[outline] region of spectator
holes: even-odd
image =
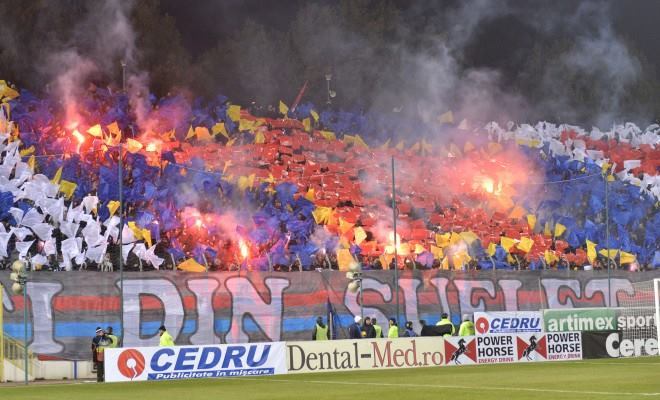
[[[399,336],[398,327],[395,318],[389,318],[389,323],[388,338],[398,338]]]
[[[463,317],[463,321],[460,326],[459,329],[459,336],[474,336],[475,334],[475,328],[474,323],[473,323],[469,314],[464,314]]]
[[[328,326],[327,326],[323,323],[323,319],[320,315],[319,317],[317,317],[315,326],[312,337],[312,340],[322,341],[323,340],[329,340],[328,330]]]
[[[405,325],[405,331],[403,335],[405,337],[416,337],[418,336],[416,332],[413,329],[413,322],[411,321],[407,321]]]
[[[455,328],[451,321],[450,321],[449,317],[447,313],[441,313],[441,318],[436,325],[436,326],[441,327],[445,327],[447,332],[443,334],[444,337],[451,336],[455,335]]]
[[[360,327],[361,317],[359,316],[355,316],[354,319],[354,323],[349,326],[349,338],[352,339],[361,339],[362,337],[361,326]]]
[[[362,327],[362,336],[366,338],[376,338],[376,332],[370,317],[365,317],[363,326]]]

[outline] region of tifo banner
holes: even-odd
[[[475,312],[474,315],[475,330],[478,335],[502,333],[533,332],[543,332],[542,316],[540,312],[532,311],[511,311],[509,312]]]
[[[147,347],[106,349],[105,354],[105,377],[107,382],[187,379],[270,375],[286,373],[284,342],[202,346]]]
[[[347,280],[343,273],[333,271],[294,273],[240,272],[181,273],[165,271],[125,273],[123,299],[119,294],[119,274],[94,272],[34,272],[29,275],[26,305],[22,296],[10,295],[9,271],[0,271],[0,281],[4,289],[5,331],[10,336],[23,338],[23,309],[28,306],[28,341],[33,352],[70,359],[90,359],[89,343],[97,326],[112,326],[126,347],[145,347],[158,345],[157,328],[164,324],[175,339],[176,345],[188,345],[309,340],[316,317],[332,315],[338,338],[347,338],[347,327],[360,312],[358,294],[347,290]],[[534,311],[545,308],[570,309],[605,306],[609,297],[615,307],[621,301],[634,299],[636,295],[634,283],[660,276],[660,271],[629,273],[622,271],[612,272],[609,294],[607,273],[560,271],[455,272],[440,270],[418,271],[401,271],[398,279],[400,314],[396,316],[396,290],[393,271],[364,271],[364,314],[376,318],[382,326],[390,316],[400,321],[413,321],[417,329],[419,319],[433,325],[445,311],[457,325],[463,314],[500,311]],[[122,303],[124,312],[123,325],[119,317]]]
[[[467,337],[453,337],[445,338],[445,355],[447,365],[461,365],[543,361],[582,360],[582,339],[579,332],[564,332],[550,334],[538,333],[498,334]]]
[[[289,373],[326,372],[337,371],[422,367],[442,366],[444,362],[444,352],[443,339],[438,337],[417,337],[415,338],[399,338],[394,340],[376,339],[286,342],[287,366]]]

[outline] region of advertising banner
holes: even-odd
[[[581,331],[596,331],[617,330],[617,313],[615,309],[611,308],[586,308],[584,309],[553,309],[543,310],[543,319],[546,332]]]
[[[344,273],[330,271],[297,273],[279,272],[212,272],[200,274],[169,271],[125,272],[122,285],[119,274],[73,271],[66,273],[41,271],[31,274],[27,286],[27,303],[21,295],[12,295],[9,271],[0,272],[0,288],[4,293],[4,333],[22,339],[24,334],[23,315],[27,305],[29,349],[38,354],[70,360],[89,360],[89,343],[98,327],[112,326],[126,347],[145,347],[158,345],[157,327],[165,325],[178,345],[195,345],[292,341],[309,340],[317,317],[331,317],[337,339],[346,339],[354,316],[361,313],[359,294],[348,291]],[[405,311],[398,319],[410,321],[424,320],[433,326],[445,311],[457,324],[463,314],[528,311],[547,308],[567,314],[586,307],[604,307],[608,298],[616,308],[621,297],[631,304],[648,297],[648,293],[637,288],[635,281],[647,281],[659,276],[660,270],[639,272],[611,271],[610,279],[605,271],[465,271],[427,270],[401,271],[395,283],[393,271],[363,271],[364,314],[378,320],[382,325],[400,309]],[[577,329],[558,317],[545,323],[555,323],[557,332]],[[626,326],[650,325],[645,320],[625,318]],[[397,288],[400,294],[398,308],[395,300]],[[488,331],[494,332],[493,323],[489,323]]]
[[[474,315],[475,330],[477,335],[495,334],[502,333],[535,332],[543,332],[542,314],[540,312],[528,311],[516,311],[514,312],[475,312]]]
[[[616,332],[608,334],[605,340],[605,348],[608,356],[613,358],[624,357],[655,356],[659,354],[658,343],[658,339],[654,337],[646,337],[626,338],[625,331],[621,334]]]
[[[608,337],[613,334],[616,335],[618,340],[620,339],[621,332],[609,330],[610,331],[582,331],[583,357],[585,359],[589,359],[608,358],[613,356],[609,354],[606,344]]]
[[[453,365],[485,364],[502,363],[544,361],[575,360],[582,360],[582,340],[579,332],[563,332],[550,334],[538,333],[527,333],[486,335],[470,337],[455,337],[445,338],[445,346],[446,364]]]
[[[442,366],[444,362],[444,356],[443,339],[438,337],[418,337],[414,338],[399,338],[395,340],[381,339],[370,339],[348,340],[287,342],[286,347],[287,367],[289,373],[300,373],[342,371],[421,367]]]
[[[158,380],[251,376],[286,374],[285,346],[283,342],[264,343],[200,346],[150,347],[105,349],[105,377],[107,382]]]

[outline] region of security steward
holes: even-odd
[[[106,337],[105,331],[100,327],[96,327],[96,336],[93,338],[91,348],[92,348],[93,358],[94,365],[96,366],[97,378],[97,382],[104,382],[105,377],[104,374],[104,352],[105,348],[109,348],[112,344],[112,340],[107,336]]]
[[[437,327],[441,327],[446,329],[444,335],[443,333],[443,337],[446,337],[455,335],[455,328],[451,321],[450,321],[449,317],[447,313],[443,313],[442,312],[440,321],[438,321],[436,325]]]
[[[463,317],[463,321],[460,326],[459,329],[459,336],[474,336],[475,334],[475,328],[474,324],[471,319],[469,314],[464,314]]]
[[[320,317],[317,317],[315,326],[312,337],[312,340],[320,341],[325,340],[329,340],[328,331],[328,326],[323,323],[323,318],[319,316]]]

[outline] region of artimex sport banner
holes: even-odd
[[[516,311],[514,312],[478,312],[474,313],[475,330],[477,335],[504,333],[533,332],[543,332],[542,313],[534,311]]]
[[[284,342],[204,346],[148,347],[106,349],[105,354],[105,377],[107,382],[187,379],[270,375],[286,373]]]
[[[23,297],[10,295],[9,271],[0,271],[0,281],[4,289],[5,334],[23,339],[23,306],[28,308],[28,342],[33,352],[70,359],[90,360],[89,344],[97,326],[113,326],[115,333],[122,336],[125,347],[145,347],[158,345],[157,328],[164,323],[178,345],[192,345],[309,340],[317,316],[326,317],[331,309],[334,313],[338,338],[347,338],[347,330],[355,315],[361,314],[358,294],[347,291],[345,274],[338,272],[272,273],[218,272],[199,274],[164,271],[125,273],[123,300],[119,295],[119,274],[81,271],[64,273],[42,272],[31,273],[27,287],[28,304],[23,304]],[[607,274],[596,272],[548,271],[459,272],[433,270],[429,271],[402,271],[398,280],[400,307],[399,321],[418,321],[422,319],[433,325],[445,311],[457,325],[462,315],[476,312],[513,311],[535,311],[543,308],[568,309],[606,306],[608,295],[616,307],[619,300],[632,299],[636,294],[632,283],[660,277],[660,271],[629,273],[612,270],[611,289],[609,294]],[[364,314],[378,319],[382,327],[396,312],[394,271],[369,271],[364,274]],[[122,303],[124,312],[123,326],[119,316]]]

